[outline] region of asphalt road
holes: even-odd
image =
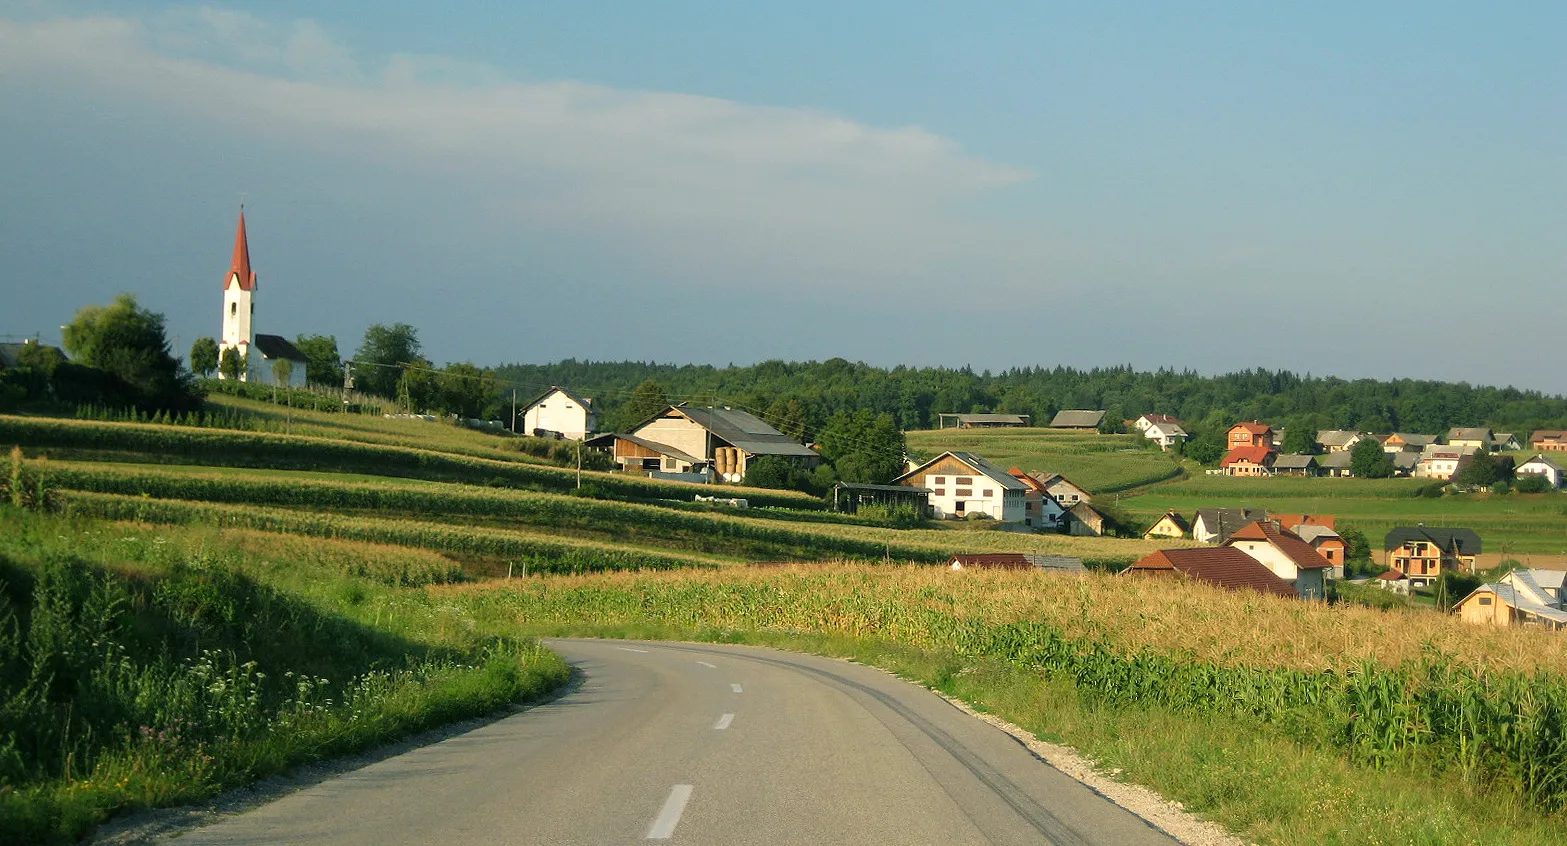
[[[549,644],[582,672],[580,685],[553,702],[300,790],[268,804],[181,835],[178,844],[598,844],[661,841],[690,844],[1167,844],[1176,842],[1038,759],[1016,740],[920,688],[873,669],[833,660],[749,647],[620,641],[556,640]]]

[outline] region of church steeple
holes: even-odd
[[[254,291],[256,284],[256,275],[251,269],[243,206],[241,205],[231,270],[225,281],[225,289],[236,283],[244,291]]]

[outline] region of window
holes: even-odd
[[[237,316],[237,303],[231,303],[231,316]]]
[[[957,477],[954,482],[959,485],[972,485],[972,477]]]
[[[1478,603],[1484,606],[1488,606],[1492,604],[1492,597],[1487,596],[1483,596],[1478,598]]]
[[[945,496],[946,492],[944,488],[937,488],[933,490],[933,496]]]
[[[945,477],[937,476],[932,479],[933,484],[941,485],[945,483]]]
[[[960,498],[972,496],[973,492],[971,488],[960,488],[955,490],[955,496]]]
[[[994,489],[985,489],[982,495],[986,498],[992,498],[994,495]]]

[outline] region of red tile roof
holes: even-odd
[[[1248,461],[1253,464],[1262,465],[1267,465],[1274,452],[1270,447],[1260,446],[1248,446],[1246,447],[1237,447],[1229,451],[1221,461],[1221,467],[1227,467],[1239,461]]]
[[[1274,595],[1296,598],[1300,595],[1290,584],[1257,561],[1239,550],[1229,547],[1200,547],[1160,550],[1134,563],[1126,572],[1174,572],[1182,577],[1234,590],[1251,589]]]
[[[1311,525],[1324,527],[1330,529],[1335,529],[1336,517],[1332,515],[1290,514],[1273,514],[1272,517],[1283,530],[1292,531],[1299,525]]]
[[[1383,573],[1376,577],[1380,580],[1386,580],[1391,581],[1404,579],[1405,575],[1400,571],[1394,569]]]
[[[1165,414],[1146,414],[1141,417],[1153,424],[1164,424],[1166,423],[1179,425],[1181,421],[1177,418],[1171,415]]]
[[[1334,566],[1310,545],[1292,532],[1278,529],[1271,521],[1254,521],[1234,533],[1225,542],[1225,546],[1229,546],[1238,540],[1264,540],[1282,552],[1301,569],[1322,569]]]
[[[256,274],[252,271],[248,251],[248,242],[243,209],[240,210],[236,239],[230,274],[225,279],[225,289],[233,282],[236,276],[241,290],[250,291],[254,290],[256,283]]]

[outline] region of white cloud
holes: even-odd
[[[961,208],[985,193],[1028,180],[1033,174],[966,154],[954,141],[917,127],[879,128],[819,111],[761,106],[681,93],[621,90],[575,81],[515,82],[490,68],[443,57],[395,55],[378,62],[359,60],[313,21],[274,22],[237,12],[202,7],[141,20],[105,17],[0,23],[0,74],[39,85],[131,100],[180,120],[217,122],[284,148],[383,161],[389,167],[439,175],[460,182],[467,207],[508,214],[532,224],[594,235],[652,253],[692,274],[855,278],[869,283],[929,275],[931,269],[962,260],[1001,276],[1035,277],[1040,246],[963,223]]]

